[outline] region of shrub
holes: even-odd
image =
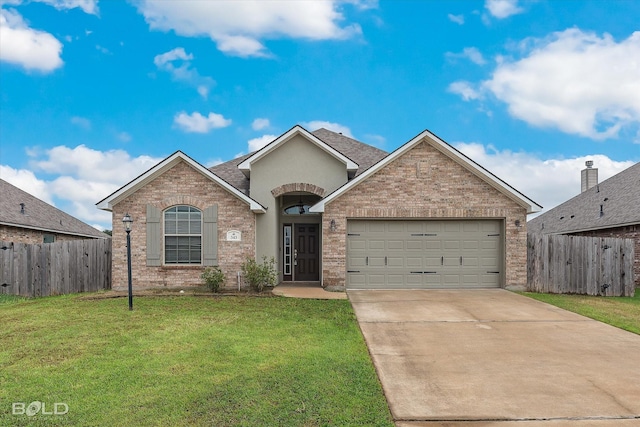
[[[208,267],[202,272],[201,276],[209,290],[215,293],[217,293],[225,280],[225,276],[221,269],[217,266],[212,267]]]
[[[255,259],[249,258],[243,263],[242,268],[243,275],[245,278],[251,289],[259,292],[263,291],[264,287],[274,287],[277,283],[277,275],[275,267],[275,259],[272,257],[269,261],[265,255],[262,263],[258,263]]]

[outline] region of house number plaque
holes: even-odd
[[[226,239],[228,241],[241,241],[241,232],[237,230],[231,230],[227,232]]]

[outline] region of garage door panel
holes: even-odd
[[[387,267],[390,268],[404,268],[405,266],[405,259],[406,258],[402,257],[389,256],[387,259]]]
[[[428,267],[440,267],[442,264],[442,259],[441,257],[433,256],[428,256],[428,255],[424,257],[424,264]]]
[[[387,249],[390,251],[404,251],[405,249],[405,242],[402,240],[388,240],[387,243]]]
[[[366,240],[360,239],[348,239],[347,247],[350,252],[361,251],[367,250],[366,249]]]
[[[470,288],[499,287],[501,282],[502,246],[502,221],[498,220],[383,220],[349,220],[347,227],[348,270],[354,271],[347,274],[347,287],[351,289],[409,289]]]
[[[458,240],[453,240],[449,239],[443,241],[443,249],[446,250],[459,250],[461,246],[461,242]]]
[[[475,240],[463,240],[462,245],[462,249],[466,251],[469,250],[477,250],[480,248],[481,244],[479,240],[473,239]]]
[[[423,249],[423,241],[421,240],[407,240],[406,243],[406,250],[411,251],[422,251]]]
[[[423,258],[421,257],[406,257],[405,259],[406,264],[405,264],[407,268],[410,268],[417,269],[421,270],[423,263]]]

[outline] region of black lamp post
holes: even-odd
[[[131,257],[131,247],[130,234],[132,226],[133,220],[129,214],[130,213],[126,213],[122,220],[124,225],[127,236],[127,255],[128,277],[128,292],[129,310],[133,310],[132,280]]]

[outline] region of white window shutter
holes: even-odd
[[[217,204],[204,209],[203,214],[203,226],[202,235],[203,243],[202,247],[203,253],[203,266],[214,266],[218,265],[218,229],[217,225],[218,209]]]
[[[151,205],[147,205],[146,224],[146,252],[147,266],[161,266],[162,264],[161,254],[162,242],[161,215],[161,210]]]

